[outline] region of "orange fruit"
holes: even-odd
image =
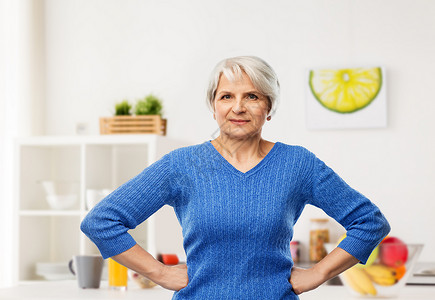
[[[401,265],[400,267],[395,268],[396,274],[396,276],[395,276],[397,280],[400,280],[405,274],[406,273],[406,269],[405,265]]]

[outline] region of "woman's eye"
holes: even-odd
[[[231,98],[230,95],[224,95],[220,98],[223,99],[230,99]]]
[[[258,97],[254,94],[249,94],[248,97],[249,99],[254,100],[258,99]]]

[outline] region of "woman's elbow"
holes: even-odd
[[[83,219],[80,225],[80,230],[86,235],[88,235],[89,229],[89,227],[87,219],[85,219],[87,218]]]
[[[383,214],[382,216],[381,214],[380,223],[380,228],[379,232],[383,233],[382,234],[382,239],[386,237],[389,233],[391,231],[391,227],[388,221]]]
[[[385,228],[385,236],[391,231],[391,227],[388,221],[385,219],[385,226],[384,224]]]
[[[88,214],[82,221],[80,225],[80,229],[86,236],[90,237],[92,236],[92,232],[96,230],[92,230],[94,226],[93,225],[95,222],[93,218],[93,217]]]

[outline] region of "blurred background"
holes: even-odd
[[[346,182],[369,198],[382,209],[392,227],[392,234],[409,243],[423,243],[425,247],[420,257],[421,261],[435,261],[434,215],[435,151],[435,100],[433,95],[435,58],[435,2],[430,0],[290,0],[153,1],[149,0],[0,0],[0,204],[0,237],[0,286],[8,285],[14,265],[8,258],[15,254],[13,228],[16,223],[13,198],[14,154],[13,142],[15,138],[41,135],[60,136],[76,135],[80,125],[88,135],[99,135],[98,118],[112,115],[114,104],[124,99],[135,101],[151,92],[163,99],[165,116],[168,120],[167,136],[183,140],[188,144],[196,144],[212,138],[219,129],[205,103],[205,91],[211,69],[223,58],[240,55],[256,55],[267,61],[277,72],[282,88],[278,110],[263,128],[263,139],[305,146],[333,168]],[[320,68],[360,67],[379,66],[385,67],[388,127],[371,129],[309,130],[306,125],[305,94],[307,69]],[[310,219],[326,216],[314,207],[307,207],[295,228],[295,239],[307,244]],[[341,229],[334,225],[333,235],[341,235]]]

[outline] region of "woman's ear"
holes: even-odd
[[[212,106],[213,112],[213,117],[216,121],[216,111],[215,106],[215,102],[214,100],[212,105],[214,106]]]

